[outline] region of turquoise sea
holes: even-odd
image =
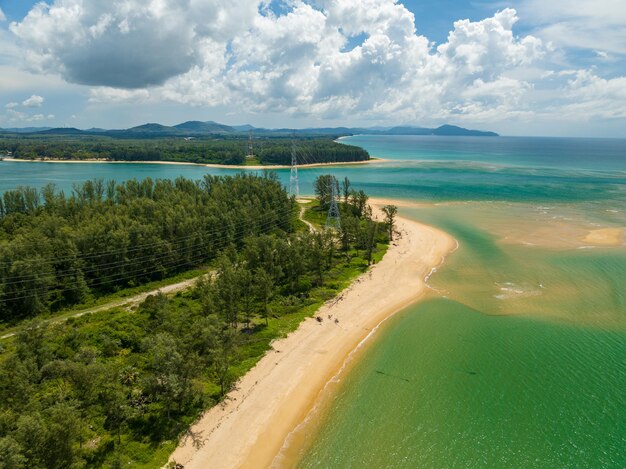
[[[430,296],[387,322],[323,397],[322,404],[292,438],[282,463],[304,467],[412,468],[451,467],[626,467],[626,140],[595,139],[407,137],[355,136],[342,141],[364,147],[374,156],[394,161],[356,166],[300,170],[301,193],[310,193],[313,179],[324,172],[347,178],[373,196],[403,200],[401,214],[441,228],[459,240],[459,248],[430,280]],[[179,165],[16,163],[0,162],[0,192],[23,184],[39,187],[51,182],[68,192],[73,184],[90,178],[117,179],[182,176],[199,179],[204,174],[232,174],[234,170]],[[279,170],[279,177],[288,184],[289,170]]]

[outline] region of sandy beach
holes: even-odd
[[[273,343],[273,347],[238,383],[222,404],[207,411],[191,429],[192,437],[185,438],[169,459],[187,468],[262,468],[270,465],[280,450],[287,436],[308,414],[325,385],[341,368],[347,357],[382,321],[419,299],[426,290],[426,279],[444,260],[445,256],[456,248],[457,242],[445,232],[399,217],[397,226],[401,236],[393,243],[384,259],[360,277],[347,289],[320,309],[319,314],[324,320],[321,324],[311,318],[303,322],[298,329],[287,337]],[[380,217],[380,211],[376,208],[374,213]],[[373,199],[372,204],[381,203]]]
[[[84,164],[102,163],[113,164],[149,164],[172,165],[177,165],[198,166],[212,168],[250,170],[259,170],[290,169],[291,165],[237,165],[211,164],[187,162],[161,161],[115,161],[100,159],[72,160],[46,159],[28,160],[8,157],[4,157],[3,160],[9,162],[34,163],[61,163]],[[325,163],[303,164],[298,165],[298,168],[312,168],[341,166],[348,166],[378,163],[383,163],[389,161],[381,158],[371,158],[370,160],[362,161]]]

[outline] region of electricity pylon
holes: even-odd
[[[252,158],[254,156],[253,147],[253,140],[252,133],[253,132],[249,131],[248,148],[248,158]]]
[[[297,157],[295,144],[295,140],[292,140],[291,163],[290,183],[290,187],[289,192],[297,198],[299,197],[298,166]]]
[[[341,230],[341,222],[337,199],[337,183],[334,177],[331,183],[331,198],[329,210],[327,216],[326,225],[326,229],[332,229]]]

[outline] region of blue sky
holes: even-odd
[[[0,0],[0,127],[59,126],[122,128],[147,122],[174,124],[188,119],[214,120],[231,124],[250,123],[257,126],[406,125],[437,125],[446,123],[491,130],[510,135],[560,135],[626,137],[626,4],[621,0],[524,0],[500,1],[336,0],[242,1],[124,0],[108,3],[97,0],[48,0],[48,7],[29,0]]]

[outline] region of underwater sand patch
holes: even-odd
[[[589,233],[583,238],[583,242],[589,244],[607,246],[621,246],[624,242],[624,235],[626,231],[626,228],[604,228],[589,231]]]

